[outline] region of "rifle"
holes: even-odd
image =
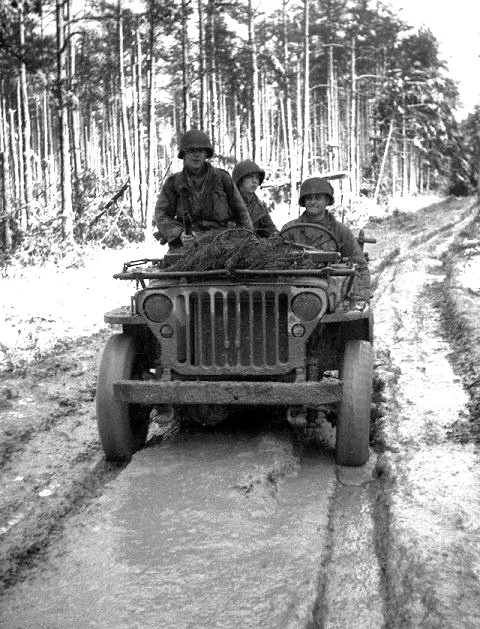
[[[182,188],[180,188],[180,203],[182,214],[182,219],[184,231],[184,236],[194,237],[192,230],[192,221],[191,216],[187,209],[186,210],[186,205],[184,201],[183,192]],[[190,241],[189,237],[186,242]]]

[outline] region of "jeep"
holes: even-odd
[[[167,254],[164,258],[127,262],[115,279],[137,281],[131,305],[106,313],[105,321],[124,330],[109,337],[101,361],[96,398],[97,420],[100,439],[107,460],[126,461],[145,444],[152,408],[172,408],[180,419],[187,418],[206,424],[220,422],[235,410],[256,407],[281,409],[288,418],[302,416],[307,424],[321,413],[335,426],[335,457],[338,465],[361,466],[368,460],[373,364],[373,317],[368,305],[363,310],[353,308],[348,296],[356,269],[336,251],[327,251],[317,247],[306,248],[306,255],[316,264],[310,269],[225,269],[201,271],[177,271],[170,268],[178,256]],[[360,232],[359,243],[372,242]],[[335,236],[320,227],[329,239]]]

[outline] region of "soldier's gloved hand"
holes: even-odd
[[[184,247],[185,246],[192,245],[195,240],[195,238],[194,234],[187,234],[184,232],[182,232],[180,238]]]

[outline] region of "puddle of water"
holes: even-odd
[[[121,628],[182,627],[234,629],[241,627],[277,628],[286,625],[303,603],[306,589],[314,592],[321,563],[330,497],[335,483],[334,466],[328,456],[303,457],[300,466],[287,434],[258,436],[254,438],[217,435],[189,436],[140,452],[89,514],[67,530],[65,546],[28,580],[6,593],[2,602],[4,626],[13,629],[81,627]]]

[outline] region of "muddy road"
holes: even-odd
[[[55,353],[3,373],[0,383],[1,569],[0,626],[10,629],[77,627],[243,627],[334,628],[479,627],[480,562],[478,432],[478,376],[480,293],[474,279],[480,244],[473,202],[450,200],[409,215],[402,214],[367,227],[379,242],[370,248],[375,288],[375,397],[382,413],[372,430],[372,455],[365,468],[349,469],[334,465],[333,436],[326,425],[309,435],[262,416],[242,417],[216,429],[183,431],[160,416],[150,429],[148,446],[124,468],[105,464],[98,445],[93,405],[98,362],[108,331],[99,330],[92,336],[64,341]],[[467,302],[470,316],[463,315]]]

